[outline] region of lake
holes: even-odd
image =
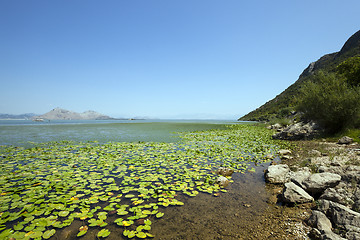
[[[29,120],[0,120],[0,145],[31,146],[30,142],[40,143],[52,141],[70,140],[78,142],[97,141],[100,143],[113,142],[137,142],[141,141],[146,142],[175,142],[179,140],[177,132],[184,132],[214,129],[224,129],[226,124],[236,124],[237,122],[229,120],[137,120],[56,120],[40,122],[36,122]]]
[[[0,145],[22,146],[26,148],[1,147],[0,162],[0,213],[0,239],[22,239],[26,237],[52,239],[74,239],[93,240],[102,238],[111,239],[150,238],[159,239],[251,239],[260,227],[259,223],[269,206],[266,202],[269,196],[265,188],[263,170],[268,166],[266,155],[280,148],[271,141],[271,132],[264,128],[231,121],[177,120],[95,121],[53,121],[49,122],[9,121],[1,120],[0,125]],[[216,170],[222,166],[229,167],[235,170],[227,187],[218,184]],[[61,140],[70,140],[76,142],[61,142]]]

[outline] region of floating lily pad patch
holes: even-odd
[[[267,160],[265,156],[276,151],[280,148],[271,138],[271,131],[247,125],[231,125],[228,129],[194,132],[181,134],[182,142],[172,143],[130,143],[124,142],[103,144],[93,143],[76,143],[67,141],[39,144],[30,149],[11,147],[1,147],[0,170],[0,239],[20,238],[48,239],[55,235],[57,230],[71,225],[75,221],[82,221],[82,226],[79,230],[78,237],[85,235],[89,228],[98,229],[97,237],[104,238],[112,234],[106,227],[110,224],[118,228],[128,238],[145,238],[154,237],[151,233],[151,224],[164,215],[160,210],[166,207],[180,207],[187,203],[179,200],[178,196],[195,197],[199,194],[210,194],[215,197],[227,190],[217,184],[215,172],[221,165],[242,173],[253,172],[254,168],[249,167],[251,163],[259,164]],[[146,219],[140,227],[133,223],[140,219]]]

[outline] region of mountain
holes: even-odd
[[[51,111],[44,114],[36,117],[36,119],[58,120],[107,120],[114,119],[110,117],[94,111],[88,111],[81,113],[79,113],[60,108],[56,108],[52,110]]]
[[[38,115],[33,113],[20,114],[16,115],[12,114],[4,114],[0,113],[0,119],[17,119],[26,120],[31,119],[36,116]]]
[[[327,72],[331,72],[335,71],[336,67],[341,63],[347,59],[355,56],[360,55],[360,31],[358,31],[349,38],[345,43],[339,52],[337,52],[325,55],[315,62],[309,64],[309,65],[301,74],[296,82],[290,86],[285,90],[274,98],[255,110],[238,119],[238,120],[253,121],[267,121],[273,118],[281,118],[288,115],[293,111],[295,106],[297,102],[297,98],[299,95],[299,90],[304,83],[312,79],[314,75],[317,71],[322,70]]]

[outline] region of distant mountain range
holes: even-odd
[[[11,114],[1,114],[0,112],[0,119],[14,119],[35,120],[111,120],[115,118],[113,118],[108,116],[91,110],[81,113],[79,113],[60,108],[56,108],[44,114],[40,115],[32,113],[21,114],[17,115]]]
[[[20,115],[10,114],[6,114],[0,113],[0,119],[23,119],[27,120],[32,119],[32,118],[37,116],[37,114],[32,113],[18,114]]]
[[[325,55],[317,61],[310,64],[302,73],[299,77],[297,81],[273,99],[269,101],[255,110],[238,119],[239,120],[264,121],[267,121],[274,118],[282,118],[292,112],[297,104],[298,98],[301,98],[300,94],[300,89],[306,82],[310,81],[314,81],[314,74],[320,70],[328,72],[334,72],[339,64],[351,57],[358,56],[360,55],[360,31],[358,31],[350,37],[345,43],[339,52],[337,52]]]
[[[57,120],[108,120],[115,119],[106,115],[93,111],[90,110],[82,113],[79,113],[60,108],[56,108],[42,115],[37,116],[35,117],[36,119]]]

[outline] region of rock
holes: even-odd
[[[285,183],[285,186],[283,194],[284,201],[290,203],[303,203],[310,202],[314,201],[314,198],[312,197],[304,190],[303,189],[292,182],[288,182],[290,183]]]
[[[332,232],[325,232],[325,233],[321,235],[321,239],[326,240],[348,240],[344,238],[343,238],[340,236]]]
[[[339,203],[342,203],[343,198],[337,192],[334,188],[329,188],[327,189],[326,189],[324,193],[320,196],[320,199],[324,199]]]
[[[332,225],[330,221],[326,216],[325,214],[319,211],[313,209],[312,214],[308,221],[308,224],[313,227],[317,229],[321,232],[331,232],[332,230]]]
[[[267,182],[278,184],[284,183],[288,181],[289,181],[289,176],[290,168],[285,164],[280,164],[278,165],[273,165],[269,166],[265,173],[265,178]]]
[[[327,188],[336,186],[340,181],[341,180],[341,176],[337,174],[325,172],[323,173],[316,173],[311,175],[306,179],[302,182],[305,189],[308,193],[315,194],[323,192]]]
[[[291,175],[291,176],[290,180],[302,188],[304,188],[303,183],[304,180],[308,178],[311,174],[312,173],[308,170],[300,170],[302,171],[293,172]]]
[[[217,183],[221,186],[225,187],[229,184],[229,180],[227,178],[223,176],[219,176],[216,181],[216,183]]]
[[[353,141],[353,139],[347,136],[343,136],[345,137],[340,138],[337,143],[339,144],[343,144],[347,145],[352,143]]]
[[[342,178],[347,181],[349,182],[353,182],[352,181],[359,183],[357,184],[360,184],[360,166],[349,166],[345,169],[346,171],[342,174]]]
[[[354,201],[352,199],[353,195],[351,191],[348,191],[345,183],[343,182],[342,182],[335,188],[330,188],[326,189],[324,193],[320,196],[320,199],[324,199],[332,201],[350,207],[354,204]],[[345,186],[345,188],[340,188],[339,185],[341,185],[344,184]]]
[[[347,235],[345,235],[347,240],[359,240],[360,238],[360,233],[358,232],[357,232],[350,231],[345,234]]]
[[[348,232],[346,234],[346,238],[352,240],[356,240],[360,239],[360,228],[354,227],[355,226],[345,225],[345,227]]]
[[[313,156],[318,157],[322,156],[322,153],[319,151],[314,149],[310,151],[309,150],[309,154]]]
[[[308,123],[304,123],[300,122],[289,126],[282,131],[272,136],[274,139],[291,140],[296,140],[307,139],[312,138],[319,133],[320,130],[318,125],[316,123],[312,122]]]
[[[321,211],[326,214],[337,228],[348,229],[351,227],[360,228],[360,213],[356,212],[345,206],[341,204],[333,202],[328,200],[320,199],[318,202],[318,210]]]
[[[321,240],[321,233],[318,229],[314,228],[312,228],[309,233],[309,237],[312,239],[317,240]]]
[[[321,166],[318,168],[318,172],[321,173],[325,172],[334,173],[339,175],[342,176],[344,172],[342,168],[337,166],[328,166],[330,167],[325,166]]]
[[[227,176],[231,176],[234,172],[234,170],[229,168],[221,167],[215,172],[219,175],[221,175],[226,177]]]
[[[278,123],[274,124],[269,127],[269,129],[278,130],[282,128],[282,125]]]
[[[345,228],[346,224],[354,227],[360,228],[360,213],[354,211],[350,209],[343,205],[337,203],[331,202],[330,208],[328,211],[330,216],[331,216],[334,223],[337,227]]]
[[[278,154],[283,156],[286,155],[291,155],[292,152],[290,150],[282,149],[278,151]]]

